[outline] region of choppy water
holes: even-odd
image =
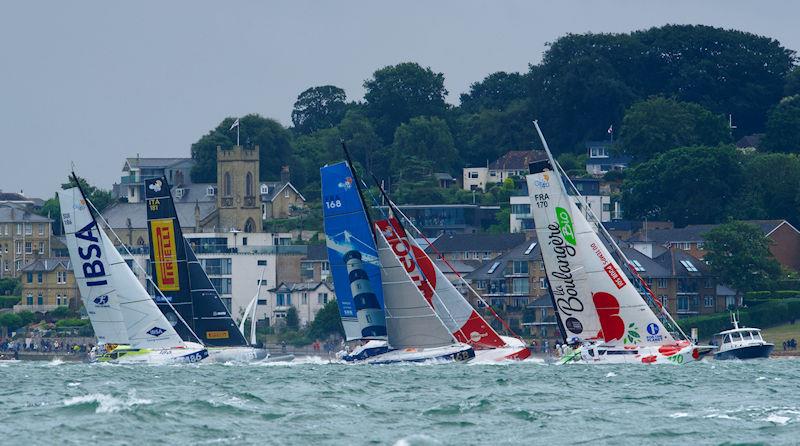
[[[316,360],[288,365],[218,365],[214,364],[144,367],[60,363],[0,362],[0,445],[77,444],[288,444],[393,444],[397,445],[474,444],[800,444],[800,359],[746,362],[705,362],[679,366],[554,366],[531,362],[497,365],[402,365],[380,366],[326,364]]]

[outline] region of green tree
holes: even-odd
[[[524,100],[528,95],[528,79],[523,75],[519,73],[508,73],[501,71],[490,74],[481,81],[471,84],[468,92],[460,95],[460,108],[466,111],[473,113],[478,112],[483,109],[502,111],[511,103],[518,100]]]
[[[114,194],[110,191],[101,189],[91,185],[83,178],[77,177],[82,189],[94,206],[101,212],[115,202]],[[52,231],[54,235],[63,235],[63,227],[61,219],[61,212],[58,197],[57,195],[45,201],[38,214],[52,219]],[[72,176],[69,176],[66,183],[61,184],[61,189],[67,189],[73,187],[77,184]]]
[[[769,249],[771,241],[757,226],[738,221],[732,221],[720,225],[704,235],[704,248],[707,252],[704,259],[722,282],[731,285],[738,291],[743,292],[764,289],[780,276],[780,265],[772,256]]]
[[[763,147],[767,150],[773,151],[794,152],[800,153],[800,93],[783,99],[770,111],[766,126],[766,133],[763,140]]]
[[[361,164],[369,175],[375,174],[379,178],[388,177],[391,152],[384,147],[371,122],[363,113],[357,110],[348,110],[344,118],[338,126],[341,138],[346,142],[349,151],[354,161]],[[340,149],[339,157],[343,156]]]
[[[13,313],[2,313],[0,316],[0,328],[4,328],[10,331],[14,331],[23,326],[22,320],[17,314]]]
[[[678,101],[662,97],[655,97],[633,104],[625,113],[620,131],[619,143],[622,151],[641,161],[649,159],[657,154],[678,147],[698,145],[714,146],[731,141],[727,122],[722,116],[716,115],[696,104]]]
[[[796,154],[774,153],[755,153],[746,157],[745,167],[747,172],[759,173],[749,176],[746,189],[749,196],[741,203],[747,212],[742,217],[758,219],[786,219],[796,226],[800,224],[800,155]]]
[[[9,295],[18,294],[17,292],[21,285],[21,280],[18,278],[2,278],[0,281],[0,295]]]
[[[502,111],[491,109],[484,109],[474,114],[462,114],[451,121],[454,138],[460,156],[468,166],[483,166],[497,159],[510,150],[520,150],[531,147],[531,141],[539,141],[531,121],[531,115],[525,102],[519,99],[511,103]]]
[[[298,315],[297,310],[294,306],[290,306],[287,311],[286,318],[286,329],[293,331],[297,331],[299,328],[299,319]]]
[[[678,228],[688,224],[717,223],[740,212],[738,199],[741,195],[746,178],[740,154],[733,146],[708,147],[699,146],[678,148],[665,152],[628,170],[623,186],[623,205],[627,218],[647,218],[673,221]]]
[[[260,162],[260,180],[277,180],[280,176],[280,172],[283,166],[290,165],[292,155],[291,134],[275,120],[264,118],[256,114],[250,114],[240,118],[240,141],[243,146],[248,147],[259,146]],[[217,182],[217,145],[228,150],[236,144],[236,129],[230,130],[235,118],[226,118],[214,129],[202,137],[191,146],[191,154],[195,163],[192,169],[191,174],[193,182]]]
[[[331,85],[308,88],[299,95],[294,105],[291,117],[295,131],[301,134],[308,134],[319,130],[336,126],[344,118],[346,109],[346,95],[344,89]]]
[[[444,75],[422,67],[416,63],[407,62],[385,67],[374,72],[373,77],[365,81],[364,86],[366,91],[364,97],[367,116],[374,122],[376,131],[386,145],[391,143],[397,127],[401,124],[416,116],[443,116],[447,108],[445,97],[448,93],[444,86]]]
[[[446,122],[442,119],[435,117],[414,117],[409,122],[400,125],[396,130],[392,147],[393,156],[391,162],[392,171],[397,172],[403,168],[409,158],[415,157],[420,160],[428,161],[436,166],[437,171],[450,172],[454,170],[458,162],[458,154],[455,147],[452,135]]]
[[[338,307],[335,300],[330,300],[327,304],[317,312],[314,319],[310,325],[307,336],[310,339],[324,339],[332,335],[337,335],[341,337],[345,336],[344,330],[339,313]]]
[[[784,89],[784,96],[792,96],[800,94],[800,67],[796,66],[786,77]]]

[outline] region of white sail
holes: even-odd
[[[184,345],[183,341],[161,311],[158,308],[155,302],[132,272],[130,268],[121,256],[105,232],[101,231],[101,235],[110,267],[112,279],[119,298],[120,308],[126,327],[131,346],[135,348],[168,349]]]
[[[391,228],[376,231],[378,252],[381,268],[388,344],[395,349],[414,348],[431,348],[455,344],[455,339],[433,310],[415,281],[408,273],[413,270],[413,262],[401,262],[399,257],[407,253],[407,247]]]
[[[99,344],[129,344],[129,339],[119,305],[119,300],[110,277],[111,272],[107,267],[108,263],[100,243],[100,231],[88,211],[87,205],[78,188],[71,188],[58,193],[66,242],[81,297]]]
[[[375,222],[380,231],[392,231],[402,240],[403,244],[408,246],[408,250],[404,250],[398,255],[401,263],[408,264],[411,271],[407,272],[415,282],[418,288],[444,324],[456,339],[460,342],[467,343],[477,348],[492,348],[505,347],[506,343],[470,304],[416,242],[413,238],[408,237],[404,229],[395,218]]]
[[[536,231],[557,311],[565,330],[567,339],[594,340],[609,345],[661,345],[675,341],[640,295],[637,290],[611,255],[582,213],[568,194],[559,174],[553,170],[549,163],[542,162],[537,164],[533,174],[527,176],[527,181]]]

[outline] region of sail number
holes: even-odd
[[[537,208],[544,208],[548,207],[549,194],[535,194],[534,197],[535,202]]]
[[[331,209],[342,208],[343,204],[341,200],[338,196],[328,196],[324,197],[324,199],[325,204],[326,208]]]

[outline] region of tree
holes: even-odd
[[[747,172],[753,172],[759,174],[749,176],[746,188],[748,195],[742,202],[743,210],[748,211],[740,217],[756,219],[786,219],[796,226],[800,225],[800,180],[800,155],[796,154],[774,153],[754,153],[746,157],[745,168]]]
[[[437,171],[444,172],[449,172],[454,170],[458,162],[458,156],[450,130],[445,121],[436,117],[414,117],[408,123],[400,124],[395,133],[392,148],[392,154],[391,166],[393,172],[399,172],[404,166],[409,158],[415,157],[420,160],[427,161],[436,166]]]
[[[4,328],[10,331],[14,331],[23,326],[22,320],[18,314],[12,313],[2,313],[0,316],[0,328]]]
[[[367,116],[375,123],[375,130],[385,144],[390,144],[395,133],[395,129],[401,124],[416,116],[443,116],[447,108],[445,97],[448,93],[444,86],[444,74],[436,73],[429,68],[423,68],[416,63],[407,62],[385,67],[374,72],[373,77],[365,81],[364,86],[366,91],[364,97]]]
[[[490,109],[485,109],[473,114],[462,114],[451,121],[451,127],[458,152],[467,166],[484,166],[488,163],[497,159],[510,150],[519,150],[531,147],[531,141],[539,141],[531,121],[531,115],[525,101],[519,100],[511,103],[502,111]]]
[[[649,159],[659,153],[678,147],[697,145],[715,146],[730,141],[730,130],[724,117],[713,114],[699,105],[661,97],[654,97],[634,104],[625,112],[620,131],[619,143],[622,151],[641,161]]]
[[[678,228],[690,224],[717,223],[740,212],[738,200],[741,196],[747,178],[743,167],[740,153],[733,146],[708,147],[698,146],[678,148],[665,152],[628,170],[623,186],[623,205],[627,218],[647,218],[673,221]]]
[[[310,339],[324,339],[332,335],[337,335],[341,337],[345,336],[344,330],[339,313],[338,307],[335,300],[329,300],[316,314],[314,319],[310,325],[307,336]]]
[[[100,189],[89,184],[84,178],[77,177],[83,191],[97,210],[101,212],[114,203],[115,199],[111,191]],[[54,235],[63,235],[63,230],[61,216],[61,211],[59,201],[57,195],[45,201],[38,214],[52,219],[52,231]],[[76,186],[77,184],[72,176],[69,176],[66,183],[62,183],[61,188],[65,190]]]
[[[283,166],[290,164],[292,154],[291,135],[283,126],[275,120],[264,118],[256,114],[250,114],[240,118],[240,142],[245,147],[259,146],[260,162],[260,181],[278,179]],[[227,117],[214,129],[202,137],[191,146],[191,154],[195,163],[192,169],[191,174],[193,182],[217,182],[217,145],[228,150],[236,144],[236,129],[229,129],[236,119]]]
[[[771,241],[757,226],[738,221],[731,221],[720,225],[704,235],[704,248],[707,252],[704,259],[723,283],[729,284],[739,291],[744,292],[766,288],[780,276],[780,265],[772,256],[769,250]]]
[[[763,140],[763,147],[767,150],[774,151],[795,152],[800,153],[800,93],[783,99],[770,111],[766,126],[766,133]]]
[[[286,318],[286,329],[293,331],[297,331],[299,328],[299,319],[298,315],[297,310],[294,306],[290,306],[287,311]]]
[[[301,134],[308,134],[315,131],[336,126],[344,118],[346,109],[346,95],[344,90],[332,85],[313,87],[302,92],[298,97],[294,105],[291,117],[295,131]]]
[[[792,96],[800,94],[800,67],[796,66],[786,77],[784,89],[784,96]]]
[[[18,295],[20,290],[21,284],[21,280],[18,278],[2,278],[0,281],[0,295]]]
[[[466,111],[473,113],[478,112],[483,109],[502,111],[511,103],[518,100],[524,100],[528,94],[528,79],[523,75],[519,73],[508,73],[501,71],[489,75],[481,81],[471,84],[469,92],[460,95],[460,108]]]

